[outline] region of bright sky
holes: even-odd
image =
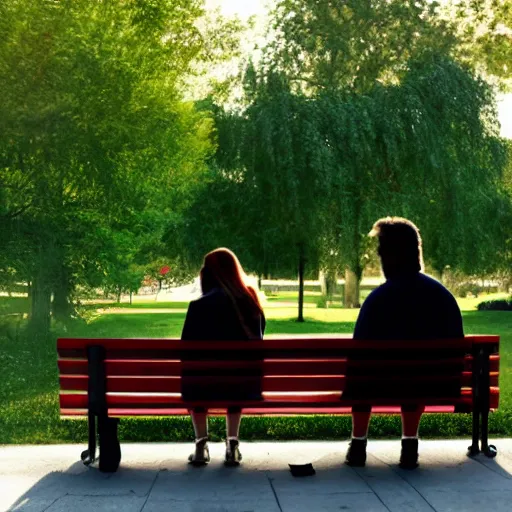
[[[251,16],[263,17],[267,10],[267,6],[274,2],[271,0],[206,0],[206,7],[214,9],[219,8],[224,15],[229,16],[237,15],[242,19],[246,19]],[[501,95],[498,105],[502,136],[512,138],[512,94]]]
[[[245,19],[253,15],[263,15],[266,10],[267,0],[206,0],[206,6],[209,8],[220,8],[222,13],[227,16],[232,15],[238,15],[240,18]]]

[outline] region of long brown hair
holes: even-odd
[[[205,256],[204,263],[200,273],[201,285],[203,293],[207,293],[213,288],[218,287],[222,289],[231,300],[244,329],[248,331],[246,319],[263,316],[263,310],[259,301],[258,295],[254,289],[246,284],[246,275],[238,259],[234,253],[226,248],[219,248],[212,251]],[[247,332],[252,337],[254,333]]]

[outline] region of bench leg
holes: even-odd
[[[81,459],[83,463],[87,466],[91,464],[95,461],[96,457],[96,417],[93,413],[89,411],[88,416],[88,449],[81,453]]]
[[[482,425],[481,448],[482,451],[487,457],[492,458],[496,457],[497,453],[497,448],[493,445],[488,445],[488,420],[489,412],[487,406],[487,410],[482,411]]]
[[[468,447],[468,455],[472,456],[477,455],[480,451],[479,441],[480,435],[479,431],[480,429],[480,413],[478,409],[474,409],[473,412],[472,438],[472,445]]]

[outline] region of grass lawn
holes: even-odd
[[[62,329],[54,331],[51,336],[43,340],[21,338],[17,340],[0,334],[0,365],[2,369],[2,385],[0,389],[0,444],[19,443],[85,442],[87,435],[85,421],[60,421],[58,407],[58,386],[55,344],[56,336],[121,337],[179,337],[186,312],[168,314],[142,313],[130,313],[129,307],[125,313],[98,315],[88,323],[76,322],[66,332]],[[491,416],[490,423],[491,432],[496,435],[512,435],[512,312],[478,311],[472,310],[482,298],[461,303],[466,333],[491,333],[501,335],[501,396],[500,411]],[[350,434],[350,417],[313,417],[245,418],[242,424],[242,436],[247,439],[314,439],[347,438]],[[295,322],[296,307],[273,307],[269,304],[267,311],[268,323],[267,334],[304,333],[329,333],[352,332],[358,310],[308,308],[305,312],[307,321],[302,324]],[[162,419],[128,419],[121,421],[121,439],[135,441],[190,440],[194,436],[189,418],[166,418]],[[420,434],[425,437],[444,437],[470,435],[472,419],[466,415],[430,415],[423,418]],[[400,430],[400,417],[373,417],[370,435],[377,437],[399,436]],[[224,427],[222,419],[212,419],[210,428],[213,439],[223,437]],[[21,309],[24,305],[18,301],[16,306]]]

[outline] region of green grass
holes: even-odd
[[[58,378],[56,362],[55,342],[56,336],[123,337],[179,337],[185,317],[184,312],[170,314],[132,313],[127,310],[126,314],[102,314],[88,323],[76,322],[66,329],[61,328],[46,339],[24,336],[18,338],[0,333],[0,366],[2,370],[2,385],[0,389],[0,444],[17,443],[85,442],[87,435],[85,421],[60,421],[58,407]],[[512,436],[512,312],[490,311],[464,311],[464,325],[467,333],[495,333],[501,335],[501,396],[500,411],[491,416],[490,425],[492,435]],[[242,424],[242,436],[247,439],[336,439],[349,437],[350,431],[350,417],[313,417],[245,418]],[[352,332],[358,311],[341,309],[306,309],[306,323],[295,322],[296,307],[275,308],[269,307],[267,334],[302,333],[329,333]],[[126,419],[121,422],[120,436],[125,440],[135,441],[190,440],[193,436],[190,420],[186,418],[146,419]],[[469,435],[471,428],[471,418],[466,415],[429,415],[422,420],[421,435],[425,437],[453,437]],[[400,432],[400,417],[376,417],[372,419],[370,434],[375,437],[399,436]],[[213,439],[222,437],[224,430],[223,419],[212,419],[211,430]]]
[[[28,313],[29,309],[29,306],[27,297],[16,297],[0,296],[0,316],[5,315],[24,313]]]

